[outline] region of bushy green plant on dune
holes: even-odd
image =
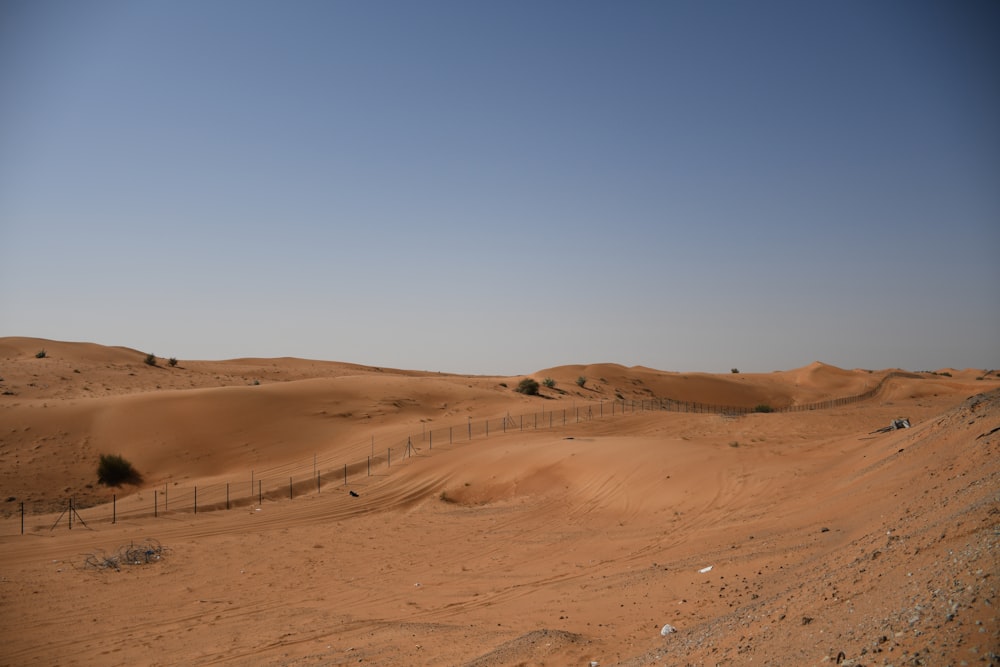
[[[528,395],[538,395],[540,384],[532,378],[526,378],[521,380],[515,390],[520,393]]]
[[[101,485],[118,487],[124,484],[139,484],[142,480],[141,476],[131,463],[120,455],[114,454],[100,454],[97,472],[98,476],[98,481]]]

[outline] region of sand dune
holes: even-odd
[[[518,665],[809,664],[998,664],[996,512],[1000,511],[1000,379],[978,370],[845,370],[822,364],[767,374],[699,374],[602,364],[542,368],[532,377],[556,381],[537,398],[513,392],[520,378],[459,376],[295,359],[251,359],[144,364],[145,352],[83,343],[0,338],[0,483],[5,518],[0,523],[0,604],[5,635],[0,664]],[[197,516],[186,503],[191,488],[216,489],[266,470],[285,472],[312,458],[324,466],[366,460],[374,445],[408,441],[416,447],[390,466],[381,458],[373,472],[353,468],[347,484],[331,478],[317,491],[302,483],[290,501],[279,493],[226,508],[218,495],[205,500]],[[635,409],[653,398],[739,407],[807,405],[862,393],[876,386],[882,389],[870,400],[805,411],[732,415]],[[168,549],[159,562],[117,570],[87,568],[87,559],[151,537]],[[135,464],[145,479],[138,488],[106,489],[96,484],[96,457],[119,452]],[[55,521],[71,496],[89,528]],[[153,518],[150,494],[169,487],[172,509]],[[911,429],[872,433],[902,415],[912,420]],[[111,524],[109,494],[118,495],[122,516]],[[30,508],[23,536],[17,509]],[[659,630],[667,622],[678,630],[664,637]]]

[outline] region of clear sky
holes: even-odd
[[[1000,6],[997,2],[440,1],[0,0],[0,333],[121,345],[180,359],[293,356],[447,372],[521,374],[561,364],[609,362],[683,371],[784,371],[818,360],[846,368],[1000,368]]]

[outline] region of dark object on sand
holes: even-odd
[[[910,428],[910,422],[908,418],[894,419],[889,425],[870,433],[883,433],[905,428]]]

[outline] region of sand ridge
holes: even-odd
[[[0,427],[0,476],[8,515],[0,524],[0,603],[9,638],[0,651],[0,664],[291,664],[564,665],[743,664],[750,660],[772,664],[996,664],[996,595],[1000,381],[980,370],[895,374],[872,400],[822,410],[738,416],[649,411],[434,445],[375,473],[288,499],[199,513],[95,521],[91,530],[47,529],[58,514],[38,514],[28,535],[20,536],[12,506],[33,494],[39,506],[93,486],[95,455],[113,443],[134,458],[152,487],[167,479],[187,485],[240,473],[249,465],[277,467],[325,446],[324,455],[364,455],[370,435],[399,437],[474,419],[625,397],[637,400],[657,394],[692,401],[802,404],[862,392],[893,371],[846,371],[821,364],[769,374],[684,374],[603,364],[544,369],[532,377],[557,380],[540,398],[512,392],[519,379],[448,375],[286,359],[178,363],[178,368],[145,368],[139,351],[29,339],[0,339]],[[86,569],[86,555],[153,537],[168,549],[162,562],[115,572]],[[911,418],[913,429],[872,434],[900,415]],[[93,502],[102,502],[108,490],[93,487]],[[664,622],[679,630],[661,638]]]

